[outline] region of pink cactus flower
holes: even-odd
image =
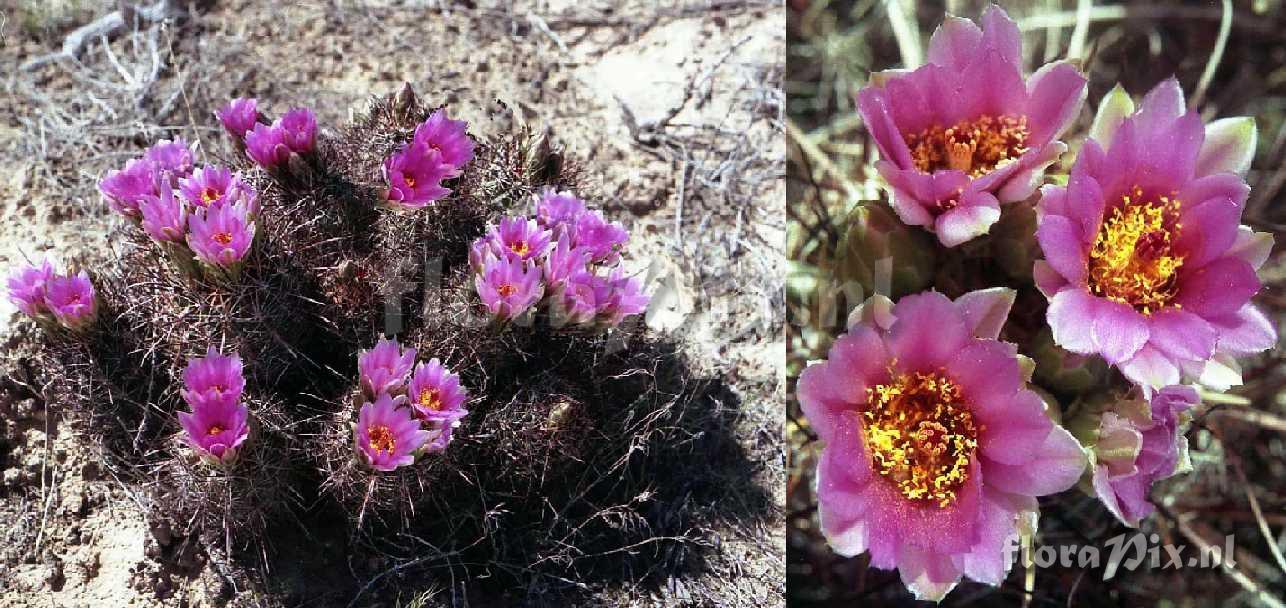
[[[292,151],[298,154],[307,154],[314,150],[317,125],[314,113],[309,108],[293,108],[285,113],[279,120],[277,126],[282,130],[284,144]]]
[[[449,119],[446,109],[438,109],[426,121],[418,126],[414,134],[412,146],[422,146],[438,152],[439,161],[449,167],[446,177],[451,178],[457,177],[463,168],[474,157],[474,143],[467,134],[467,122]]]
[[[227,168],[215,165],[206,165],[200,170],[180,181],[180,193],[189,204],[198,209],[223,206],[227,204],[235,204],[247,198],[254,199],[253,189]]]
[[[542,269],[545,281],[550,291],[555,291],[561,287],[563,283],[577,272],[586,270],[591,258],[590,250],[571,246],[571,237],[565,236],[559,236],[556,243],[542,262]]]
[[[1262,286],[1255,273],[1273,244],[1271,235],[1258,234],[1239,224],[1249,189],[1242,177],[1254,148],[1254,124],[1248,119],[1226,119],[1203,127],[1199,113],[1186,111],[1179,83],[1172,78],[1157,85],[1144,99],[1137,113],[1128,95],[1118,88],[1105,99],[1093,128],[1072,169],[1067,186],[1044,186],[1037,237],[1045,259],[1035,264],[1036,284],[1050,300],[1047,318],[1057,345],[1078,354],[1098,354],[1150,394],[1153,389],[1180,383],[1181,378],[1201,379],[1210,363],[1224,355],[1247,355],[1273,347],[1278,339],[1273,323],[1249,302]]]
[[[449,165],[442,162],[441,152],[427,147],[413,144],[404,147],[385,160],[384,169],[384,176],[389,185],[387,196],[389,201],[400,208],[412,210],[421,208],[450,194],[451,190],[441,186],[441,182],[449,176],[451,170]]]
[[[537,220],[542,227],[553,232],[556,237],[566,234],[575,228],[579,219],[586,211],[586,204],[570,192],[558,192],[552,189],[547,189],[538,196],[536,207]]]
[[[257,102],[256,98],[236,98],[215,113],[226,131],[238,141],[242,141],[255,126],[258,119]]]
[[[255,224],[248,220],[246,208],[236,205],[208,209],[204,214],[194,215],[189,218],[190,231],[187,236],[188,245],[200,260],[208,264],[226,269],[234,267],[245,258],[253,243],[256,231]]]
[[[381,339],[374,348],[362,351],[359,355],[359,362],[360,385],[369,398],[374,398],[381,394],[393,392],[403,387],[407,377],[415,363],[416,349],[410,348],[403,350],[396,339]]]
[[[163,186],[161,196],[148,196],[140,206],[143,229],[156,241],[162,243],[170,242],[179,243],[184,243],[188,215],[187,208],[174,194],[173,189],[167,186]]]
[[[205,357],[196,357],[189,360],[183,374],[184,387],[181,391],[182,398],[196,411],[211,405],[235,405],[240,399],[245,387],[243,372],[243,364],[239,354],[223,355],[214,346],[210,346]]]
[[[1013,300],[1012,292],[993,290],[968,293],[954,302],[934,291],[904,297],[896,305],[877,295],[851,315],[848,331],[834,342],[827,360],[807,367],[798,382],[798,397],[807,419],[824,445],[816,471],[820,527],[834,551],[847,557],[868,551],[873,567],[899,570],[903,582],[919,599],[940,600],[963,577],[998,586],[1010,570],[1006,548],[1018,535],[1016,520],[1037,510],[1036,497],[1062,491],[1075,484],[1085,468],[1085,454],[1075,439],[1046,415],[1043,399],[1026,387],[1014,346],[996,340]]]
[[[8,297],[20,311],[31,317],[38,317],[50,312],[46,300],[47,286],[55,275],[53,268],[48,260],[43,260],[39,266],[35,266],[28,264],[20,266],[11,272],[7,279]]]
[[[291,150],[285,142],[285,133],[279,125],[266,125],[258,122],[245,137],[245,146],[247,155],[255,162],[266,169],[272,169],[284,165],[289,161]]]
[[[546,253],[551,243],[551,232],[541,228],[536,221],[523,217],[506,217],[490,230],[491,241],[498,249],[497,254],[523,262],[532,261],[533,263]]]
[[[600,310],[600,322],[607,326],[613,327],[619,325],[626,317],[646,312],[651,297],[643,291],[642,283],[639,279],[625,276],[623,269],[618,267],[614,270],[610,279],[611,291],[607,305]]]
[[[137,219],[141,216],[140,206],[146,198],[158,195],[158,180],[153,167],[147,160],[136,159],[128,162],[123,170],[111,170],[99,183],[99,190],[107,201],[111,209],[128,218]]]
[[[510,320],[519,316],[539,302],[544,292],[544,288],[541,278],[541,269],[537,266],[525,267],[522,261],[515,258],[502,257],[491,259],[484,268],[483,272],[475,276],[475,287],[484,305],[493,316],[502,320]]]
[[[981,29],[970,20],[948,16],[931,38],[926,64],[912,71],[893,71],[872,75],[871,84],[858,93],[859,112],[882,155],[876,166],[891,192],[894,209],[903,222],[935,232],[944,246],[952,247],[988,232],[1000,215],[999,205],[1031,197],[1044,172],[1067,148],[1058,138],[1076,118],[1086,95],[1086,80],[1073,64],[1063,61],[1045,65],[1024,81],[1021,69],[1021,39],[1018,27],[999,6],[992,5],[982,14]]]
[[[477,239],[471,244],[468,255],[468,259],[471,267],[475,273],[481,273],[488,262],[497,257],[501,247],[496,243],[493,231],[489,231]]]
[[[193,406],[193,412],[178,412],[177,416],[185,432],[188,443],[202,456],[214,462],[225,465],[234,463],[241,449],[249,435],[248,408],[237,400],[210,401],[199,406]]]
[[[1152,484],[1173,474],[1179,461],[1181,451],[1186,451],[1186,440],[1178,430],[1181,414],[1200,402],[1198,394],[1192,387],[1172,386],[1158,390],[1149,403],[1140,401],[1123,403],[1113,411],[1103,412],[1095,452],[1096,460],[1092,477],[1095,493],[1117,518],[1130,527],[1137,527],[1140,520],[1152,514],[1156,507],[1146,499]]]
[[[579,215],[575,227],[575,246],[589,251],[593,262],[607,264],[615,264],[619,259],[619,251],[628,240],[629,234],[619,223],[606,221],[602,213],[598,211],[588,211]]]
[[[47,281],[45,298],[47,306],[59,323],[72,330],[81,330],[93,324],[97,317],[97,301],[95,289],[86,271],[82,270],[77,275],[69,276],[55,275]]]
[[[393,398],[386,393],[381,395],[372,403],[365,403],[360,410],[358,424],[355,430],[355,442],[357,450],[368,466],[375,470],[388,472],[415,463],[415,454],[434,435],[429,431],[423,430],[418,420],[413,417],[409,408],[398,407]],[[399,402],[405,398],[399,397]]]
[[[558,312],[564,315],[566,323],[579,324],[591,322],[609,308],[613,294],[613,287],[610,280],[582,269],[572,274],[563,284],[558,297]]]
[[[160,140],[146,151],[145,156],[146,161],[151,164],[159,177],[168,177],[172,185],[177,179],[190,174],[194,166],[194,156],[187,142],[180,138],[172,140]]]
[[[422,419],[450,425],[469,413],[462,407],[467,398],[467,391],[461,386],[459,376],[443,366],[436,357],[427,362],[417,365],[409,386],[408,395],[411,406]]]

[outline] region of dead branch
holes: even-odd
[[[108,39],[120,33],[129,22],[160,22],[183,14],[183,9],[173,0],[158,0],[154,5],[140,7],[123,1],[120,8],[76,29],[66,36],[59,51],[34,58],[22,64],[20,70],[26,72],[34,71],[48,64],[66,60],[76,60],[89,43],[98,38]]]

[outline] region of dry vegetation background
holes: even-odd
[[[94,190],[98,176],[135,156],[155,139],[181,136],[213,151],[224,145],[212,111],[232,96],[253,95],[274,115],[296,104],[314,107],[322,129],[337,127],[371,95],[389,93],[409,81],[428,104],[446,103],[482,137],[512,129],[516,121],[548,125],[570,156],[584,163],[594,191],[584,193],[632,230],[631,255],[638,268],[652,267],[660,308],[648,320],[653,329],[679,337],[700,375],[728,388],[704,395],[699,406],[721,411],[746,483],[692,489],[691,505],[655,504],[656,513],[708,511],[684,534],[679,555],[656,555],[657,567],[592,581],[548,581],[504,595],[558,605],[563,588],[585,601],[610,604],[755,606],[780,602],[785,593],[783,440],[781,436],[784,206],[783,7],[768,1],[580,2],[318,2],[283,5],[245,1],[174,3],[163,21],[144,4],[137,21],[106,39],[90,35],[73,55],[52,57],[77,29],[117,9],[116,2],[0,0],[0,268],[45,255],[96,263],[110,255],[106,227],[115,221]],[[341,547],[320,547],[345,575],[321,580],[308,571],[285,569],[267,575],[268,585],[237,588],[225,568],[193,545],[180,546],[145,516],[140,497],[49,403],[12,397],[16,314],[6,301],[0,308],[0,502],[0,606],[254,606],[286,598],[285,605],[345,605],[377,575],[385,604],[364,596],[357,605],[479,605],[488,581],[456,581],[454,568],[426,571],[404,561],[349,564]],[[753,510],[740,505],[721,516],[717,500],[748,501],[747,485],[769,500]],[[620,549],[635,558],[654,549],[646,545]]]
[[[1203,543],[1221,545],[1226,534],[1235,536],[1236,569],[1135,570],[1103,582],[1103,567],[1093,570],[1052,568],[1029,571],[1017,566],[1001,589],[965,583],[945,600],[951,605],[1070,606],[1281,606],[1286,592],[1286,562],[1274,547],[1286,542],[1286,369],[1281,348],[1244,363],[1246,383],[1220,402],[1203,405],[1189,434],[1195,471],[1162,484],[1153,492],[1160,511],[1140,528],[1167,543],[1186,545],[1188,557]],[[1021,26],[1028,67],[1065,56],[1070,45],[1079,45],[1090,84],[1087,105],[1071,134],[1082,137],[1102,96],[1119,80],[1135,96],[1174,73],[1206,119],[1250,114],[1258,119],[1259,145],[1248,180],[1252,188],[1243,223],[1276,234],[1277,248],[1260,274],[1266,286],[1256,300],[1281,324],[1286,312],[1286,110],[1286,9],[1280,1],[1095,3],[1056,1],[1000,2]],[[921,53],[946,12],[977,19],[986,3],[977,1],[925,2],[858,0],[791,0],[788,14],[787,109],[788,153],[788,384],[793,395],[794,380],[809,360],[824,357],[837,326],[819,324],[826,311],[819,296],[832,280],[836,247],[849,211],[858,203],[882,198],[872,164],[875,147],[855,112],[853,96],[872,71],[902,66],[906,56]],[[787,518],[788,596],[792,606],[898,605],[912,601],[894,573],[867,568],[864,556],[846,560],[830,552],[818,532],[811,477],[820,448],[792,399],[787,424],[788,462]],[[1107,539],[1129,531],[1094,500],[1074,490],[1042,499],[1041,545],[1103,545]],[[1225,6],[1230,9],[1226,40],[1220,35]]]

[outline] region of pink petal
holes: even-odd
[[[1230,318],[1222,318],[1215,321],[1218,328],[1218,350],[1241,354],[1254,354],[1275,347],[1278,340],[1276,326],[1259,309],[1247,303],[1238,313]]]
[[[1103,299],[1098,306],[1092,329],[1093,340],[1097,351],[1111,364],[1117,364],[1133,356],[1148,340],[1148,326],[1142,314],[1126,304]]]
[[[1057,493],[1072,487],[1083,473],[1087,460],[1083,449],[1067,430],[1057,425],[1053,425],[1041,443],[1032,459],[1022,464],[1012,465],[989,459],[984,461],[983,468],[984,481],[988,487],[1023,496],[1042,496]]]
[[[982,44],[984,48],[995,50],[1005,61],[1016,69],[1020,67],[1021,61],[1021,34],[1017,25],[998,5],[992,4],[984,12],[981,19],[981,24],[983,32]]]
[[[1244,260],[1234,257],[1224,257],[1180,278],[1178,295],[1176,300],[1184,309],[1206,318],[1217,317],[1235,313],[1258,291],[1261,286],[1253,268]]]
[[[1191,207],[1185,206],[1180,215],[1180,221],[1186,229],[1181,229],[1175,243],[1178,250],[1185,253],[1184,264],[1193,267],[1200,267],[1224,254],[1236,240],[1242,211],[1240,207],[1228,198],[1214,198]]]
[[[898,568],[902,581],[918,600],[936,602],[942,599],[956,586],[963,571],[962,566],[956,563],[951,555],[919,548],[912,545],[905,545],[898,561]]]
[[[1074,65],[1065,61],[1058,61],[1043,66],[1028,79],[1027,88],[1029,98],[1028,117],[1031,130],[1030,141],[1040,144],[1058,138],[1076,118],[1080,111],[1087,94],[1086,79]]]
[[[1032,391],[1022,390],[1007,398],[994,403],[971,403],[977,416],[985,427],[980,435],[979,444],[983,455],[989,460],[1003,464],[1020,465],[1027,463],[1037,456],[1042,444],[1053,424],[1045,413],[1043,401]]]
[[[1022,379],[1016,358],[1017,352],[1013,345],[991,340],[977,340],[962,349],[946,366],[947,375],[960,386],[967,401],[980,409],[989,405],[1000,406],[1007,403],[1022,386]]]
[[[1178,198],[1187,206],[1195,206],[1213,199],[1225,199],[1231,201],[1239,209],[1243,208],[1250,191],[1249,187],[1241,177],[1230,173],[1220,173],[1202,177],[1188,182],[1178,193]]]
[[[944,247],[953,247],[979,236],[986,234],[990,228],[1000,217],[999,203],[993,195],[983,192],[976,192],[963,195],[972,199],[968,204],[963,203],[938,217],[935,223],[935,231]]]
[[[979,542],[963,558],[964,575],[973,580],[996,586],[1000,585],[1006,577],[1013,562],[1014,553],[1009,551],[1010,547],[1015,547],[1018,536],[1017,518],[1019,510],[1035,510],[1037,506],[1034,500],[989,489],[985,493],[981,507],[981,516],[977,524],[980,534]]]
[[[983,34],[981,29],[968,19],[947,15],[931,37],[926,61],[961,72],[973,58],[982,39]]]
[[[1158,349],[1150,345],[1145,345],[1132,358],[1119,364],[1119,368],[1126,378],[1144,387],[1162,387],[1177,384],[1180,378],[1179,370],[1176,364],[1172,361]]]
[[[1033,268],[1033,276],[1035,284],[1042,294],[1049,298],[1069,285],[1066,279],[1056,271],[1044,260],[1035,260]]]
[[[999,287],[972,291],[964,294],[954,300],[956,306],[963,316],[974,337],[985,340],[994,340],[998,338],[1016,298],[1016,292],[1008,288]]]
[[[1054,342],[1063,348],[1079,354],[1091,354],[1096,353],[1092,332],[1095,317],[1100,300],[1092,296],[1083,288],[1069,287],[1055,294],[1050,301],[1047,313],[1047,319],[1052,331]]]
[[[1079,227],[1067,218],[1056,215],[1047,215],[1040,220],[1036,235],[1046,262],[1069,283],[1080,285],[1086,283],[1088,253]]]
[[[895,163],[900,168],[908,169],[914,166],[908,148],[888,110],[888,104],[883,91],[869,87],[858,92],[858,107],[868,130],[876,142],[882,157]]]
[[[897,359],[899,369],[903,371],[933,371],[947,362],[969,341],[969,332],[962,317],[949,299],[937,292],[924,292],[902,298],[895,306],[893,313],[897,320],[889,332],[885,342],[890,354]]]
[[[1213,326],[1200,317],[1182,309],[1169,307],[1151,315],[1148,319],[1150,343],[1165,353],[1178,358],[1192,360],[1204,360],[1212,355],[1219,334]]]

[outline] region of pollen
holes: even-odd
[[[418,404],[433,411],[438,411],[442,409],[442,403],[439,397],[439,390],[428,388],[421,391],[418,396]]]
[[[505,283],[501,285],[497,288],[497,292],[501,297],[506,298],[516,293],[517,289],[514,285]]]
[[[208,428],[207,435],[210,436],[214,436],[220,434],[225,430],[216,424]]]
[[[875,470],[893,483],[905,497],[915,503],[945,507],[954,502],[960,489],[968,478],[970,465],[977,443],[978,430],[956,384],[941,373],[892,373],[893,379],[887,384],[878,385],[867,389],[869,408],[862,413],[867,445],[871,451]]]
[[[391,455],[396,447],[396,440],[390,428],[387,426],[373,426],[368,430],[369,442],[370,447],[375,451]]]
[[[521,240],[512,244],[510,248],[516,255],[525,256],[531,251],[526,241]]]
[[[216,242],[222,245],[226,246],[230,244],[233,239],[232,235],[229,233],[223,232],[213,234],[211,238]]]
[[[201,194],[202,201],[207,205],[215,201],[220,197],[220,193],[213,187],[206,187]]]
[[[416,184],[416,180],[413,176],[409,175],[404,175],[403,178],[405,182],[407,187],[414,188]]]
[[[1181,202],[1169,195],[1148,199],[1137,185],[1105,217],[1089,255],[1088,264],[1089,288],[1094,295],[1127,304],[1147,316],[1172,304],[1178,290],[1177,277],[1185,257],[1175,251],[1174,244],[1182,227],[1178,219]]]
[[[975,119],[960,121],[949,127],[934,126],[905,138],[914,164],[919,171],[927,173],[945,169],[957,169],[975,178],[990,172],[1005,161],[1016,159],[1026,151],[1029,135],[1028,122],[1026,116],[998,116],[983,115]]]

